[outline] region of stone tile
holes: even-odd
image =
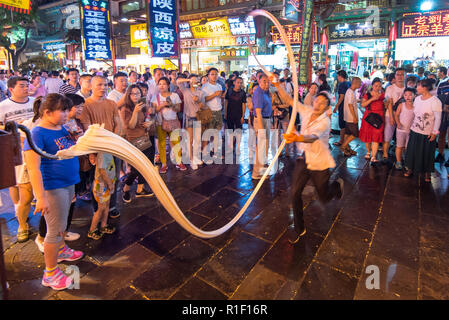
[[[138,244],[134,244],[114,256],[102,265],[94,269],[85,276],[81,278],[79,290],[69,290],[59,293],[59,297],[64,300],[81,299],[113,299],[122,289],[127,287],[131,281],[140,275],[144,271],[160,261],[161,258]]]
[[[331,230],[329,235],[323,242],[319,250],[315,259],[325,263],[338,269],[346,272],[354,276],[358,276],[361,273],[368,246],[371,239],[371,234],[365,231],[337,222]]]
[[[273,246],[264,257],[260,263],[264,267],[285,277],[289,280],[297,281],[306,274],[305,273],[323,240],[323,238],[311,232],[307,232],[305,236],[300,241],[300,242],[293,246],[288,241],[288,233],[286,232]]]
[[[8,281],[10,287],[8,293],[8,300],[46,300],[50,298],[57,293],[50,288],[42,286],[41,282],[43,278],[39,277],[39,278],[29,280],[21,281]]]
[[[361,300],[416,300],[418,293],[418,271],[410,269],[400,264],[395,263],[389,260],[375,256],[370,254],[367,258],[365,265],[365,270],[363,270],[355,295],[354,299]],[[377,266],[379,271],[378,275],[379,283],[378,281],[379,288],[368,289],[366,285],[372,285],[376,284],[372,277],[375,274],[370,269],[367,273],[367,266]]]
[[[422,214],[421,217],[421,229],[423,229],[429,231],[434,231],[442,233],[446,233],[449,229],[449,219],[446,219],[442,217],[434,215]]]
[[[420,275],[420,290],[419,299],[426,300],[449,300],[449,279],[447,278],[436,275],[430,276],[424,273]]]
[[[228,295],[232,294],[263,255],[269,247],[269,243],[244,233],[242,233],[221,251],[212,260],[208,262],[198,274],[199,277],[219,288]]]
[[[449,236],[448,232],[442,233],[434,231],[425,230],[421,230],[420,244],[420,246],[435,249],[442,251],[446,253],[449,253]]]
[[[418,192],[419,188],[415,181],[411,181],[402,176],[403,177],[390,177],[390,180],[387,191],[388,194],[405,198],[409,200],[414,199],[418,200]],[[402,199],[403,202],[408,200]]]
[[[170,299],[173,300],[226,300],[228,297],[202,280],[196,277],[193,277],[174,294]]]
[[[155,231],[147,236],[138,243],[140,244],[156,254],[160,256],[164,256],[183,241],[189,237],[190,233],[183,228],[176,222],[173,222]],[[190,212],[186,213],[186,217],[195,225],[201,229],[208,221],[209,219]]]
[[[211,196],[227,185],[233,183],[231,182],[235,182],[235,179],[224,175],[220,175],[218,176],[210,179],[204,182],[192,189],[192,191],[204,196],[209,197]]]
[[[131,283],[150,299],[167,299],[187,280],[214,254],[215,249],[201,240],[191,237],[173,251],[168,254],[158,263],[145,271]]]
[[[188,191],[190,190],[185,190],[180,194],[175,197],[175,200],[181,210],[181,211],[185,212],[191,209],[201,203],[207,199],[206,197],[194,192]]]
[[[276,297],[276,293],[280,290],[285,282],[285,278],[279,274],[259,264],[257,264],[254,268],[240,285],[231,298],[231,300],[272,300]]]
[[[384,221],[380,221],[375,234],[370,253],[376,256],[384,258],[391,261],[405,266],[414,270],[418,270],[419,249],[418,251],[419,231],[417,225],[394,224]]]
[[[390,187],[389,187],[382,206],[381,220],[390,223],[395,224],[418,225],[419,219],[419,202],[417,198],[406,198],[399,196],[390,195]]]
[[[114,295],[113,300],[146,300],[144,297],[130,287],[129,286],[122,289]]]
[[[227,188],[224,188],[216,193],[216,194],[209,199],[191,209],[192,211],[203,215],[210,218],[214,218],[218,216],[221,212],[230,206],[238,200],[244,195],[242,194]]]
[[[360,200],[362,199],[355,199],[355,197],[351,195],[345,202],[338,221],[343,223],[349,225],[364,229],[369,232],[372,232],[379,216],[379,202],[374,200],[368,199]]]
[[[337,202],[332,202],[325,205],[322,204],[318,201],[313,201],[304,209],[304,220],[306,229],[310,231],[314,232],[324,237],[329,231],[338,213],[341,208]],[[293,216],[292,219],[293,222]]]
[[[422,247],[420,249],[420,272],[428,274],[430,276],[441,276],[445,278],[449,279],[449,253],[430,248]]]
[[[297,294],[294,299],[297,300],[336,300],[334,299],[343,300],[353,300],[354,295],[357,284],[357,279],[330,268],[330,267],[313,262],[311,267],[298,290]]]

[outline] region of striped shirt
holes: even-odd
[[[68,93],[72,94],[76,94],[81,88],[79,83],[78,82],[76,88],[75,88],[71,85],[68,83],[66,83],[61,86],[59,90],[59,94],[63,95]]]

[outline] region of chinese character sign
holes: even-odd
[[[388,22],[382,22],[378,25],[374,25],[363,23],[347,24],[343,24],[333,25],[329,26],[329,41],[334,42],[349,39],[377,38],[388,37]]]
[[[149,0],[149,10],[150,34],[150,45],[152,49],[152,57],[169,58],[178,57],[177,25],[177,15],[176,0]]]
[[[443,36],[449,36],[449,10],[441,10],[433,12],[425,13],[419,13],[405,14],[400,22],[399,31],[399,37],[402,38],[430,37]]]
[[[83,42],[85,58],[87,60],[97,60],[112,59],[110,29],[110,24],[109,5],[108,1],[102,0],[98,1],[92,0],[81,0],[82,8],[83,35],[84,39]]]
[[[191,24],[192,31],[194,38],[200,39],[205,38],[210,38],[227,36],[231,36],[230,27],[226,18],[222,18],[220,19],[216,19],[209,21],[205,23],[201,23],[201,20],[196,20],[190,21],[190,26]]]
[[[313,42],[312,38],[313,18],[313,0],[304,0],[304,4],[302,24],[303,30],[301,40],[301,45],[299,53],[299,84],[303,85],[308,84],[311,71],[311,67],[310,60],[312,49]]]

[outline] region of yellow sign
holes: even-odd
[[[138,24],[136,25],[131,25],[130,27],[131,43],[131,47],[142,48],[148,48],[149,46],[148,42],[147,25],[145,24]]]
[[[30,9],[30,0],[0,0],[0,8],[1,6],[8,9],[13,8],[15,8],[16,11],[21,12],[28,13]]]
[[[189,21],[194,38],[213,38],[227,36],[232,36],[228,22],[226,18],[221,18],[221,19],[210,21],[203,24],[199,23],[203,20],[199,20]]]

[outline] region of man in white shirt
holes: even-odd
[[[393,112],[394,112],[393,107],[397,101],[401,98],[404,92],[405,88],[405,69],[401,68],[397,68],[394,73],[394,84],[390,85],[386,90],[385,95],[385,103],[386,107],[385,120],[384,139],[383,146],[383,157],[384,163],[388,158],[388,153],[391,141],[393,137],[396,127]]]
[[[343,187],[344,183],[342,179],[329,183],[330,173],[329,169],[335,167],[335,162],[330,152],[329,147],[330,120],[327,115],[327,111],[330,107],[330,100],[326,94],[320,93],[313,103],[313,109],[298,102],[298,111],[301,117],[302,123],[300,135],[296,133],[284,134],[283,136],[287,143],[296,142],[300,142],[305,152],[305,159],[298,159],[296,165],[292,180],[292,185],[291,194],[294,219],[294,228],[289,235],[289,242],[295,245],[306,232],[303,215],[303,208],[302,193],[309,179],[312,179],[321,202],[325,203],[335,198],[341,199],[343,196]],[[293,105],[293,100],[281,86],[279,82],[274,83],[277,88],[282,100],[289,104]]]
[[[52,71],[51,76],[52,77],[47,78],[45,82],[45,87],[47,94],[55,93],[59,93],[59,91],[60,87],[64,84],[62,80],[60,79],[58,71]]]
[[[372,81],[376,78],[380,78],[382,80],[384,79],[384,75],[380,68],[381,67],[377,65],[373,67],[374,73],[372,75],[370,80]]]
[[[33,118],[34,114],[33,109],[34,98],[30,97],[28,89],[29,85],[28,79],[24,77],[11,77],[7,83],[11,98],[5,100],[0,103],[0,128],[3,128],[7,121],[13,121],[20,123],[26,120]],[[8,189],[15,208],[15,212],[19,225],[17,235],[17,242],[24,242],[28,240],[29,236],[29,228],[27,222],[28,214],[30,210],[31,201],[33,200],[33,193],[25,163],[15,167],[17,185]],[[21,136],[21,143],[23,143],[24,138]]]
[[[349,143],[355,139],[359,136],[358,119],[358,114],[356,90],[360,88],[361,84],[361,79],[358,77],[354,77],[352,80],[351,87],[346,91],[344,99],[344,110],[345,132],[345,139],[343,143],[340,147],[340,150],[347,156],[355,155],[358,153],[349,147]]]
[[[114,75],[113,79],[114,85],[114,90],[113,90],[108,94],[107,99],[113,100],[113,101],[117,103],[118,108],[119,108],[125,104],[125,94],[128,87],[128,78],[126,74],[122,72],[119,72]]]
[[[221,131],[223,124],[222,110],[223,106],[222,103],[222,99],[224,99],[224,93],[222,87],[218,82],[218,69],[214,68],[208,69],[208,82],[203,85],[202,90],[204,92],[206,104],[212,112],[212,118],[208,125],[208,129],[213,129]],[[214,153],[218,151],[218,147],[219,141],[216,139],[214,139]]]
[[[79,80],[81,88],[76,94],[80,95],[81,96],[85,99],[86,99],[91,96],[92,92],[92,84],[91,86],[92,75],[90,74],[84,74],[80,76],[80,80]]]

